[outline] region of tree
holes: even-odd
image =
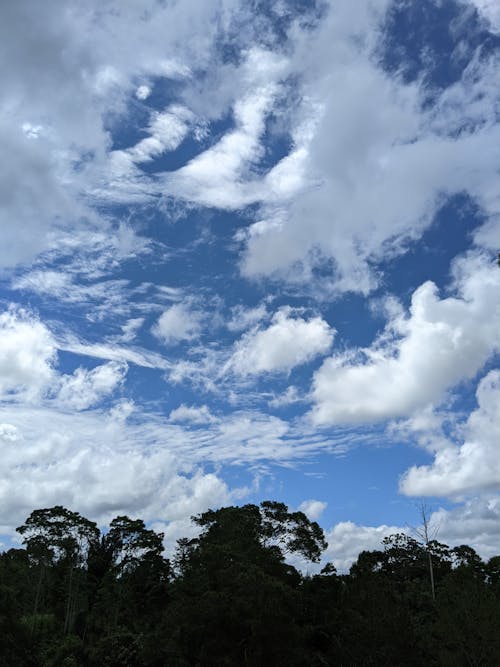
[[[133,571],[145,563],[162,562],[163,542],[163,534],[146,528],[143,520],[139,519],[133,520],[126,516],[119,516],[112,520],[109,531],[105,536],[103,541],[112,555],[117,569],[121,574]]]
[[[168,627],[175,628],[168,649],[170,655],[183,655],[187,664],[220,665],[282,665],[299,664],[303,632],[299,610],[301,576],[295,568],[285,562],[285,555],[295,553],[317,561],[326,544],[321,528],[302,513],[289,512],[285,504],[266,501],[259,506],[253,504],[210,510],[194,517],[192,521],[202,529],[198,539],[179,541],[175,562],[181,575],[174,586],[173,601],[167,616]]]
[[[480,557],[474,549],[467,545],[460,545],[451,549],[451,553],[453,560],[454,567],[457,568],[463,572],[467,571],[472,575],[483,579],[485,576],[485,565]]]
[[[163,556],[163,535],[145,527],[144,520],[119,516],[111,521],[109,530],[89,555],[89,572],[93,587],[93,605],[88,624],[89,638],[89,653],[93,664],[115,664],[119,644],[120,665],[128,660],[132,664],[142,664],[137,656],[142,652],[154,627],[158,627],[167,596],[167,588],[170,576],[170,564]]]
[[[430,586],[431,590],[432,600],[435,601],[435,591],[434,570],[431,550],[429,549],[430,539],[428,509],[424,503],[421,503],[420,510],[422,525],[422,527],[416,532],[423,541],[427,554],[429,569]]]
[[[273,501],[265,501],[260,504],[262,517],[262,529],[265,543],[277,544],[285,555],[291,553],[297,553],[306,559],[315,562],[319,562],[322,552],[328,547],[322,529],[317,522],[309,520],[303,512],[289,512],[286,504]]]
[[[72,629],[78,606],[79,578],[74,578],[75,570],[84,567],[91,546],[99,541],[100,533],[97,525],[79,514],[60,506],[36,510],[31,513],[24,524],[16,529],[22,536],[29,557],[39,570],[39,574],[34,597],[32,620],[32,631],[34,631],[37,619],[44,577],[49,567],[56,575],[56,579],[60,579],[66,589],[64,611],[64,633],[69,633]]]
[[[29,612],[32,603],[30,572],[30,563],[25,549],[11,549],[0,554],[0,664],[15,667],[26,667],[38,664],[30,649],[30,637],[27,626],[22,620],[25,614]]]
[[[289,512],[288,507],[283,503],[272,501],[264,501],[258,506],[250,504],[240,507],[227,507],[216,511],[210,510],[191,519],[202,528],[201,542],[215,538],[237,545],[238,549],[258,546],[272,550],[278,550],[281,558],[294,552],[308,560],[318,562],[323,551],[327,546],[323,531],[317,522],[310,521],[303,512]]]

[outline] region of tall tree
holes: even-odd
[[[78,607],[78,597],[81,577],[77,574],[86,564],[87,557],[92,545],[99,541],[100,533],[97,525],[79,514],[60,506],[50,508],[34,510],[23,524],[16,529],[22,536],[28,555],[39,571],[33,602],[32,631],[35,629],[42,591],[44,578],[49,568],[63,584],[64,612],[61,613],[61,605],[55,604],[63,618],[64,633],[71,632]]]
[[[199,538],[180,541],[176,561],[181,575],[175,584],[173,604],[168,611],[168,627],[174,627],[168,655],[183,655],[187,664],[214,665],[282,665],[301,664],[304,632],[300,610],[301,577],[295,568],[285,562],[286,554],[299,554],[311,560],[318,560],[326,544],[321,528],[301,513],[289,512],[285,504],[266,501],[259,506],[252,504],[206,511],[192,519],[202,529]]]

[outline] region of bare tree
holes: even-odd
[[[422,501],[419,506],[419,511],[421,520],[421,524],[419,528],[414,531],[423,542],[427,551],[432,599],[435,601],[435,590],[434,573],[430,542],[435,538],[435,534],[430,538],[429,513],[429,507]]]

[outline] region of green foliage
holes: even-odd
[[[126,516],[119,516],[112,520],[109,531],[105,537],[104,541],[111,553],[120,573],[130,572],[146,562],[151,563],[159,559],[163,551],[163,534],[158,534],[146,528],[144,523],[141,519],[133,520]]]
[[[452,549],[434,540],[423,544],[401,533],[386,537],[379,550],[362,552],[347,575],[339,575],[330,562],[314,576],[304,576],[287,562],[288,555],[318,562],[326,544],[322,529],[300,512],[291,512],[282,502],[267,502],[210,510],[192,518],[201,531],[195,539],[179,539],[172,566],[163,555],[163,536],[148,528],[142,520],[118,515],[102,535],[94,522],[60,506],[34,511],[19,529],[26,549],[12,549],[0,555],[0,665],[31,667],[117,667],[262,666],[319,667],[327,665],[451,665],[500,665],[500,555],[485,562],[466,544]],[[429,561],[433,566],[435,600],[429,584]]]
[[[249,504],[242,507],[228,507],[215,511],[211,510],[193,518],[194,522],[203,529],[200,543],[214,542],[242,553],[246,550],[253,552],[259,549],[267,549],[269,553],[274,550],[276,557],[282,560],[285,555],[295,553],[313,562],[318,562],[322,552],[327,546],[322,528],[315,522],[310,521],[303,512],[289,512],[286,504],[270,501],[263,501],[260,506]]]
[[[96,524],[83,517],[79,513],[71,511],[61,506],[56,506],[52,508],[36,510],[29,516],[24,524],[16,529],[23,537],[23,542],[30,557],[37,563],[47,565],[62,561],[66,561],[75,564],[81,564],[84,560],[91,544],[96,542],[99,538],[99,531]]]

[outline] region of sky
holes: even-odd
[[[0,544],[15,544],[15,529],[33,509],[61,504],[104,525],[119,513],[142,518],[164,534],[167,550],[193,531],[189,516],[224,505],[279,499],[323,525],[329,544],[325,558],[345,570],[362,549],[377,549],[384,535],[418,526],[421,503],[427,507],[434,536],[451,545],[468,543],[486,558],[500,552],[500,271],[495,260],[500,247],[500,12],[494,0],[90,0],[17,0],[0,8],[1,98],[0,231]]]

